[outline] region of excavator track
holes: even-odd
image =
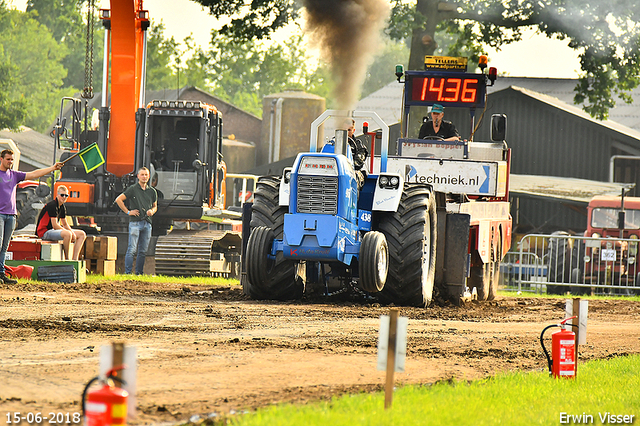
[[[240,270],[240,253],[242,237],[240,232],[224,230],[174,230],[169,234],[158,238],[155,250],[155,266],[156,274],[176,276],[219,276],[235,278],[239,276]]]

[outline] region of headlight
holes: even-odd
[[[592,233],[591,237],[594,238],[600,238],[600,234],[596,233]]]
[[[337,160],[332,157],[304,156],[300,163],[298,173],[305,175],[315,175],[338,176]]]
[[[397,189],[399,185],[399,178],[396,176],[391,176],[381,175],[378,179],[378,186],[383,189]]]

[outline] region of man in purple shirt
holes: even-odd
[[[5,260],[6,254],[16,223],[16,188],[19,182],[26,180],[30,180],[39,178],[55,170],[60,170],[64,164],[58,162],[52,166],[28,172],[14,171],[13,168],[14,155],[13,151],[9,149],[5,149],[0,154],[0,240],[2,244],[0,251],[0,279],[6,284],[15,284],[17,281],[6,276],[5,271]]]

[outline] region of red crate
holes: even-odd
[[[41,240],[37,239],[15,239],[10,242],[9,247],[7,251],[12,253],[12,260],[41,260],[41,248],[42,244]]]

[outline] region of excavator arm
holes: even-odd
[[[135,112],[144,102],[145,51],[146,47],[145,32],[149,25],[148,12],[144,10],[142,0],[111,0],[110,23],[111,36],[109,46],[105,51],[110,53],[111,69],[111,106],[106,168],[111,173],[119,177],[133,171],[135,154],[135,137],[136,129]],[[105,60],[109,60],[109,54],[105,53]]]

